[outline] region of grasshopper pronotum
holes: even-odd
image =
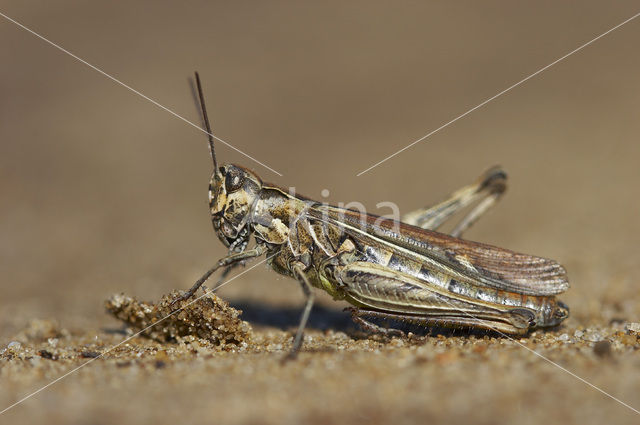
[[[314,301],[313,287],[321,288],[337,299],[345,300],[354,306],[351,310],[353,319],[365,327],[384,332],[388,331],[364,319],[371,317],[402,320],[425,325],[477,328],[522,335],[534,328],[557,325],[569,315],[568,307],[554,297],[569,287],[564,268],[555,261],[461,239],[462,233],[499,199],[506,187],[506,174],[497,168],[490,169],[474,183],[457,191],[448,199],[434,206],[409,213],[398,221],[329,205],[291,194],[279,187],[265,183],[253,172],[241,166],[229,164],[218,167],[199,76],[195,73],[202,117],[209,135],[209,146],[214,168],[209,187],[209,202],[213,226],[218,237],[229,249],[228,255],[220,260],[179,299],[188,299],[218,268],[224,268],[223,276],[246,260],[266,254],[269,266],[277,272],[298,279],[307,300],[291,350],[292,356],[300,349],[304,330]],[[448,235],[436,231],[451,215],[474,203],[474,207]],[[251,234],[255,240],[255,246],[248,248]]]

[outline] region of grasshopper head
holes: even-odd
[[[262,185],[261,179],[251,171],[243,167],[226,163],[212,174],[209,189],[209,199],[210,211],[214,228],[219,238],[227,247],[232,246],[242,250],[248,241],[249,233],[247,226],[251,213],[253,205],[259,195]]]
[[[195,77],[203,121],[207,131],[210,151],[213,164],[213,174],[210,181],[209,190],[209,199],[210,211],[214,228],[219,238],[225,246],[229,247],[234,251],[243,251],[249,240],[249,230],[247,224],[251,215],[252,207],[258,197],[262,187],[262,180],[251,171],[241,166],[226,164],[218,169],[214,146],[214,140],[207,114],[202,87],[197,71]]]

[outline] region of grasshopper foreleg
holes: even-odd
[[[261,255],[265,252],[265,248],[261,245],[255,246],[255,248],[241,252],[232,254],[221,259],[199,279],[195,283],[192,287],[183,294],[172,301],[170,305],[173,306],[176,302],[187,300],[192,297],[195,293],[209,278],[217,270],[222,267],[227,267],[223,273],[223,277],[231,270],[233,266],[245,260],[257,257]],[[219,281],[216,288],[220,285]]]
[[[233,269],[239,266],[245,264],[241,261],[237,262],[232,264],[233,265],[226,266],[218,279],[216,283],[211,289],[212,292],[218,289],[218,287],[222,285],[224,282],[226,278]],[[203,288],[206,292],[206,288],[203,284]]]

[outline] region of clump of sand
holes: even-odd
[[[131,331],[138,332],[142,330],[141,334],[159,342],[177,342],[194,337],[224,349],[227,346],[245,345],[251,342],[252,329],[248,323],[240,319],[241,311],[230,307],[228,303],[210,292],[201,297],[171,304],[180,294],[175,291],[162,297],[160,301],[156,303],[142,302],[123,294],[115,294],[105,302],[106,310],[127,325]]]

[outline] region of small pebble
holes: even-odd
[[[635,346],[638,342],[636,337],[633,335],[625,334],[621,334],[623,335],[618,336],[617,340],[622,344],[629,346]]]
[[[628,333],[636,335],[640,335],[640,323],[634,322],[630,322],[625,325],[625,329]]]
[[[13,341],[8,344],[7,349],[11,352],[15,353],[21,350],[21,343],[17,341]]]
[[[54,360],[58,359],[52,353],[46,350],[40,350],[39,352],[38,350],[38,355],[45,359]]]
[[[611,355],[611,344],[609,341],[603,340],[598,342],[594,345],[594,352],[597,356],[602,357],[606,357]]]
[[[583,339],[590,342],[596,342],[600,341],[604,338],[603,337],[598,331],[592,330],[588,330],[583,334]]]

